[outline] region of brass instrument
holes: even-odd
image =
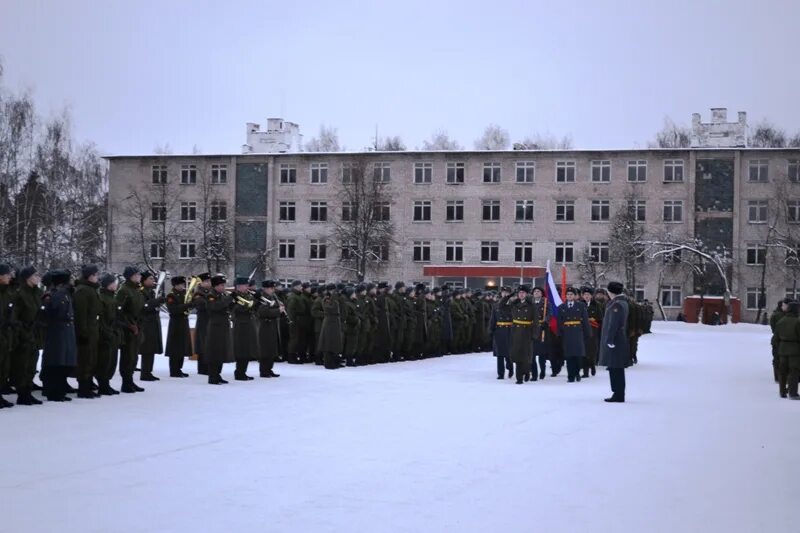
[[[254,300],[249,300],[240,295],[235,297],[235,299],[236,303],[243,306],[248,308],[252,308],[254,304]]]
[[[190,280],[189,284],[187,288],[184,300],[184,304],[189,304],[192,300],[196,289],[201,282],[200,278],[196,276],[192,276]]]

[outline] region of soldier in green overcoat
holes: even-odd
[[[784,398],[788,397],[793,400],[800,400],[798,393],[798,380],[800,376],[800,319],[798,315],[800,304],[794,301],[788,304],[784,316],[776,323],[775,334],[778,338],[779,376],[779,389],[780,397]]]
[[[82,266],[81,279],[76,280],[73,300],[77,346],[77,361],[78,397],[91,399],[100,396],[92,390],[93,379],[97,372],[97,363],[99,336],[100,296],[98,291],[99,287],[99,268],[94,265]]]
[[[145,298],[142,292],[140,283],[142,274],[134,267],[128,265],[123,272],[124,282],[117,292],[116,297],[117,303],[120,310],[120,317],[125,326],[122,339],[119,369],[122,380],[121,392],[126,393],[142,392],[145,390],[134,383],[133,376],[138,359],[139,347],[143,338],[142,324],[145,302]]]

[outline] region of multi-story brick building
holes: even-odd
[[[624,278],[609,262],[609,229],[617,209],[631,208],[650,234],[700,238],[710,246],[721,246],[731,254],[731,292],[742,300],[743,320],[755,318],[763,261],[768,261],[766,305],[771,306],[795,286],[791,269],[785,268],[785,250],[765,246],[767,233],[777,220],[789,232],[800,218],[800,149],[676,149],[532,151],[417,151],[395,152],[113,156],[110,160],[110,267],[119,272],[128,263],[143,264],[146,254],[171,271],[190,273],[216,266],[228,274],[250,274],[259,257],[265,258],[257,278],[335,280],[353,278],[340,264],[341,250],[333,235],[333,221],[342,217],[340,194],[343,169],[356,159],[369,161],[386,185],[389,197],[388,214],[395,226],[394,241],[374,271],[368,273],[369,279],[466,283],[473,286],[517,282],[521,266],[527,279],[548,261],[567,266],[569,279],[578,283],[584,251],[588,251],[609,278]],[[636,288],[638,296],[661,301],[669,315],[676,315],[683,299],[696,291],[691,270],[654,261],[640,265]],[[229,226],[233,245],[229,261],[205,261],[201,219],[211,218]],[[148,227],[157,224],[166,244]]]

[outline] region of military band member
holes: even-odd
[[[286,302],[286,309],[293,322],[289,326],[288,362],[291,364],[301,364],[305,362],[308,349],[307,343],[311,335],[308,325],[310,320],[310,310],[307,299],[303,295],[303,289],[301,280],[294,280],[291,285],[291,291],[287,297]]]
[[[204,352],[209,369],[208,383],[214,385],[228,384],[222,377],[223,364],[234,361],[231,353],[232,347],[230,333],[230,312],[233,305],[233,296],[225,291],[226,277],[219,275],[211,277],[211,291],[206,299],[206,307],[208,314],[208,320],[205,338]]]
[[[189,323],[189,313],[193,306],[192,299],[186,304],[186,278],[182,276],[175,276],[170,281],[172,289],[166,298],[166,305],[169,315],[169,320],[165,353],[169,360],[170,378],[185,378],[189,375],[182,371],[185,359],[192,356],[192,347]]]
[[[202,273],[197,276],[200,281],[199,285],[195,288],[192,296],[192,300],[196,313],[194,348],[194,353],[197,354],[197,373],[200,375],[208,375],[208,366],[205,357],[205,342],[208,320],[208,313],[206,307],[206,300],[211,291],[211,273]]]
[[[237,277],[235,281],[235,293],[232,312],[233,324],[233,350],[236,361],[235,380],[240,381],[249,381],[255,379],[247,374],[249,362],[258,360],[259,355],[258,351],[256,325],[254,314],[254,298],[249,289],[249,279],[244,277]]]
[[[145,381],[159,381],[159,378],[153,375],[153,370],[155,355],[163,353],[163,342],[160,315],[161,306],[165,303],[165,298],[156,294],[155,289],[157,284],[155,274],[150,271],[143,271],[141,275],[141,291],[145,301],[141,319],[142,335],[139,350],[141,357],[141,365],[140,380]]]
[[[258,304],[256,314],[259,321],[258,333],[259,343],[259,375],[263,378],[269,378],[280,377],[273,370],[274,364],[279,352],[280,335],[279,330],[279,320],[285,313],[285,307],[275,294],[275,281],[267,280],[262,283],[261,302]]]

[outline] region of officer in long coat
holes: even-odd
[[[375,312],[377,321],[371,344],[371,362],[376,363],[386,363],[390,361],[393,344],[394,322],[394,318],[392,311],[394,305],[391,297],[388,293],[389,285],[385,282],[379,282],[374,298],[375,302]]]
[[[589,320],[591,335],[587,340],[586,355],[582,362],[583,378],[596,375],[596,365],[599,353],[599,338],[601,331],[603,308],[594,300],[594,290],[590,287],[583,287],[581,290],[581,296],[586,307]]]
[[[279,320],[285,312],[285,307],[275,294],[275,282],[271,280],[262,281],[262,292],[255,312],[259,323],[258,329],[259,361],[259,375],[263,378],[271,378],[280,376],[273,371],[274,363],[279,353],[280,334],[279,329]]]
[[[192,300],[196,313],[194,348],[194,353],[197,354],[197,373],[200,375],[208,375],[208,365],[205,356],[205,337],[207,329],[208,319],[208,315],[206,307],[206,299],[210,293],[211,289],[211,274],[207,273],[202,273],[197,276],[200,282],[195,288],[192,295]]]
[[[256,326],[254,314],[254,299],[249,290],[249,280],[244,277],[236,277],[235,282],[234,302],[232,311],[233,327],[233,350],[236,361],[235,380],[240,381],[249,381],[255,379],[247,375],[247,369],[250,361],[257,361],[259,357]]]
[[[453,346],[454,340],[454,328],[452,316],[452,293],[448,285],[445,285],[441,291],[440,307],[441,313],[441,350],[443,354],[451,354],[454,350]]]
[[[533,304],[536,309],[539,325],[539,331],[533,340],[532,380],[541,379],[545,379],[547,362],[553,352],[553,345],[556,341],[555,336],[550,327],[550,319],[546,301],[544,298],[544,290],[540,287],[534,287],[532,291]],[[555,373],[555,367],[551,360],[551,367]]]
[[[160,310],[165,301],[163,296],[155,295],[156,281],[155,274],[150,271],[143,271],[141,275],[141,292],[144,298],[144,304],[141,319],[141,325],[143,334],[139,349],[141,356],[141,365],[140,380],[145,381],[159,381],[159,378],[153,375],[153,370],[155,355],[164,353],[160,314]]]
[[[800,400],[798,393],[798,381],[800,377],[800,319],[798,313],[800,306],[797,302],[792,301],[788,305],[783,317],[779,320],[775,328],[775,333],[778,338],[777,348],[779,360],[778,366],[779,370],[779,393],[782,398],[788,397],[793,400]]]
[[[99,298],[100,304],[99,317],[99,333],[97,353],[97,364],[95,376],[98,383],[98,394],[110,396],[119,394],[119,392],[111,387],[110,382],[116,371],[119,348],[122,341],[122,330],[123,324],[120,319],[119,314],[118,304],[115,298],[118,283],[115,275],[108,273],[100,278]]]
[[[14,302],[12,315],[17,334],[16,339],[16,348],[12,351],[11,362],[11,374],[17,394],[17,405],[39,405],[43,403],[32,395],[33,384],[41,341],[41,334],[38,319],[43,294],[39,286],[41,279],[35,267],[29,266],[20,270],[18,277],[19,285]]]
[[[516,296],[512,296],[506,301],[506,305],[511,311],[512,322],[510,356],[516,367],[517,384],[521,384],[530,379],[532,355],[532,341],[538,330],[538,319],[535,306],[529,296],[530,290],[527,285],[521,285],[518,289]]]
[[[604,400],[610,403],[623,403],[625,399],[625,368],[630,365],[630,355],[628,341],[628,302],[623,294],[623,285],[618,282],[610,282],[607,289],[612,298],[606,307],[603,320],[600,344],[600,366],[604,366],[608,369],[612,393],[611,397]]]
[[[443,315],[440,297],[442,291],[440,287],[435,287],[425,293],[425,308],[427,327],[427,331],[424,356],[431,357],[438,357],[442,355],[442,320]]]
[[[50,277],[52,288],[44,297],[42,307],[46,327],[44,341],[44,347],[42,357],[42,372],[43,394],[50,401],[62,402],[72,400],[66,396],[68,390],[67,377],[77,364],[77,351],[74,321],[74,312],[70,280],[71,276],[68,271],[57,270],[52,272]]]
[[[568,382],[581,381],[580,371],[583,359],[587,352],[586,347],[587,339],[591,334],[587,311],[584,303],[578,300],[578,294],[575,288],[569,287],[566,292],[567,301],[560,305],[557,312],[558,334],[561,340],[562,350],[567,363]]]
[[[204,351],[209,370],[208,383],[213,385],[228,384],[221,376],[223,364],[233,362],[231,331],[230,312],[233,306],[233,296],[225,291],[226,278],[220,274],[211,278],[211,291],[206,299],[206,309],[209,317],[207,326]]]
[[[182,370],[185,359],[192,356],[192,348],[189,324],[189,313],[193,306],[192,299],[186,304],[186,278],[182,276],[175,276],[170,281],[172,288],[171,292],[166,296],[166,305],[169,316],[169,320],[165,354],[169,359],[170,377],[177,378],[185,378],[189,376]]]
[[[318,349],[319,341],[319,337],[321,333],[323,320],[324,319],[323,300],[324,287],[318,287],[316,291],[315,297],[312,303],[310,313],[313,321],[314,335],[314,345],[310,348],[314,353],[314,361],[316,365],[320,366],[324,364],[323,355]]]
[[[288,362],[292,364],[300,364],[305,362],[308,349],[307,343],[311,335],[309,324],[311,317],[307,299],[303,295],[303,289],[301,280],[292,281],[291,290],[286,299],[286,308],[292,322],[289,328]]]
[[[513,377],[513,364],[510,357],[510,349],[511,333],[513,325],[511,310],[507,303],[511,294],[511,290],[508,286],[501,287],[500,300],[496,302],[492,309],[489,322],[489,329],[492,340],[493,354],[496,359],[497,373],[497,379],[504,379],[506,369],[509,378]]]
[[[345,312],[342,308],[341,301],[335,284],[328,284],[326,290],[322,304],[324,313],[324,317],[320,335],[318,349],[323,355],[324,365],[326,369],[338,369],[341,365],[340,356],[344,346],[342,316]]]
[[[2,397],[3,392],[3,388],[7,386],[10,378],[9,373],[11,362],[11,352],[13,345],[14,336],[12,315],[13,311],[13,300],[14,292],[10,285],[12,273],[10,265],[4,264],[0,264],[0,409],[5,408],[13,407],[13,403],[6,400]]]
[[[788,310],[788,306],[791,301],[789,298],[785,298],[777,304],[777,307],[770,317],[769,323],[772,334],[771,340],[773,373],[775,382],[778,383],[780,374],[779,366],[778,343],[779,339],[776,333],[776,327],[778,323]]]
[[[359,336],[357,355],[357,365],[367,365],[372,363],[372,353],[369,351],[373,341],[374,332],[378,322],[374,295],[375,291],[375,285],[371,283],[357,286],[358,299],[363,315]]]
[[[78,397],[91,399],[100,396],[92,390],[92,381],[97,372],[97,366],[99,335],[99,318],[101,305],[99,291],[99,269],[94,265],[86,265],[82,267],[81,278],[77,281],[73,296],[75,323],[75,331],[77,339],[77,363]]]
[[[355,290],[352,286],[344,290],[345,299],[342,303],[342,307],[345,311],[342,321],[343,325],[344,344],[343,351],[346,366],[356,366],[356,360],[359,336],[362,318],[362,314]]]
[[[133,376],[138,358],[139,349],[143,336],[142,323],[145,303],[145,299],[140,287],[141,273],[133,267],[125,267],[123,274],[125,281],[119,289],[116,296],[121,318],[125,325],[124,334],[122,341],[119,369],[122,380],[121,392],[126,393],[144,392],[143,388],[138,386],[133,380]]]

